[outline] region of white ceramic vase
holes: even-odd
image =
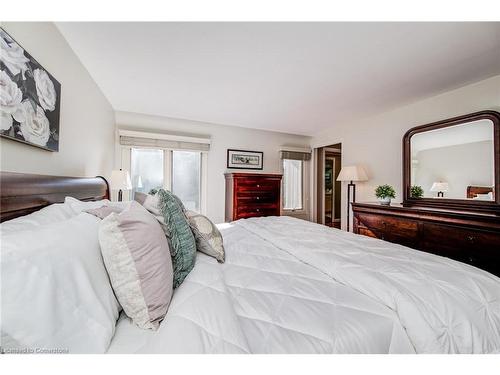
[[[391,198],[389,197],[384,197],[382,198],[378,198],[379,201],[381,205],[390,205],[391,201]]]

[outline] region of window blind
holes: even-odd
[[[287,150],[280,150],[281,158],[282,159],[296,160],[309,161],[311,158],[311,153],[309,152],[289,151]]]
[[[137,133],[130,131],[119,133],[119,139],[120,145],[127,146],[156,148],[182,150],[199,151],[210,151],[210,138],[202,138],[162,134],[148,133]]]

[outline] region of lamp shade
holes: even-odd
[[[366,173],[362,167],[354,165],[354,166],[343,166],[337,178],[337,181],[367,181],[368,179]]]
[[[141,189],[142,188],[143,188],[142,180],[141,176],[138,176],[137,181],[137,188]]]
[[[110,186],[110,188],[114,190],[128,190],[132,189],[132,186],[129,172],[125,170],[113,170],[111,174],[110,181],[109,180]]]
[[[430,190],[432,192],[448,192],[449,190],[449,184],[446,182],[434,182]]]

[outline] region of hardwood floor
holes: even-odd
[[[340,221],[336,221],[338,222],[332,222],[324,224],[327,225],[327,226],[335,228],[340,229]]]

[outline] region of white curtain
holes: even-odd
[[[302,190],[303,185],[302,176],[302,167],[303,161],[299,160],[283,159],[284,174],[283,177],[284,181],[283,185],[283,189],[284,209],[294,210],[303,209],[302,195],[303,197]]]

